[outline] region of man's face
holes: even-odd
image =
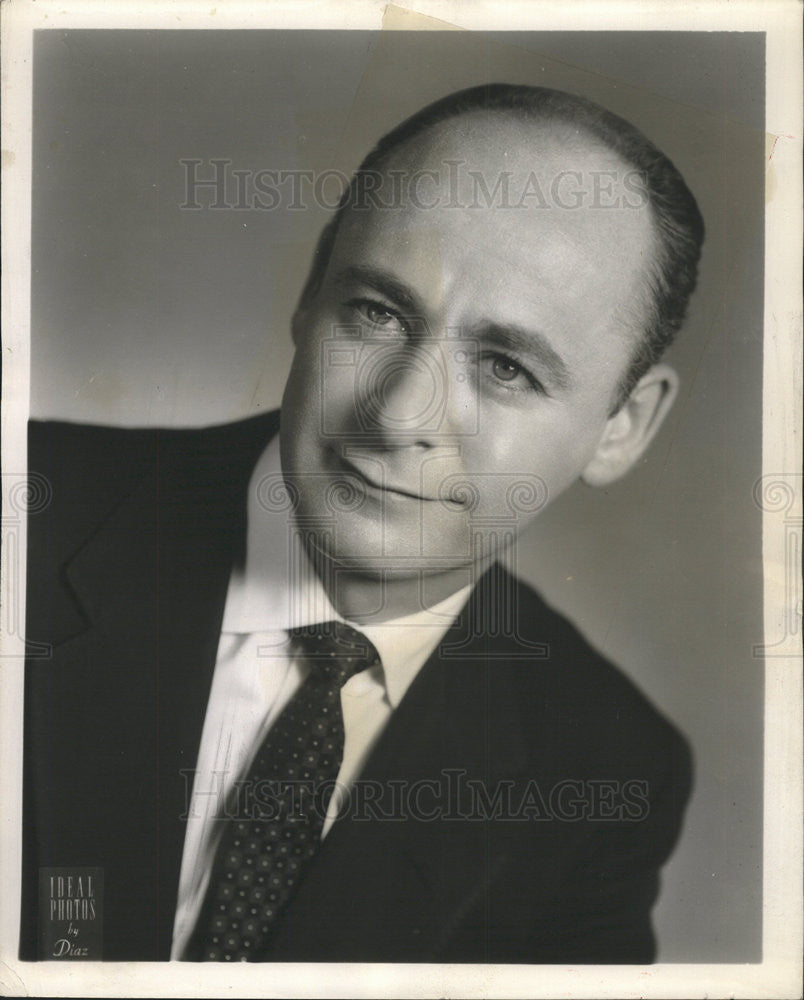
[[[415,170],[433,170],[401,207],[351,209],[343,218],[320,289],[295,320],[296,353],[282,406],[282,469],[298,494],[297,519],[318,534],[320,544],[338,565],[372,576],[434,573],[476,563],[507,542],[580,476],[597,449],[633,349],[654,239],[645,199],[621,197],[627,169],[612,152],[552,127],[474,116],[441,126],[399,150],[388,168],[413,177]],[[508,207],[482,193],[493,192],[502,172],[508,172]],[[521,197],[528,184],[544,196]]]

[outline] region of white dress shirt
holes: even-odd
[[[306,675],[306,665],[290,654],[287,630],[335,619],[344,620],[332,606],[299,541],[290,511],[269,509],[258,501],[258,485],[280,475],[278,436],[267,447],[255,469],[249,489],[246,565],[231,577],[190,802],[180,876],[171,958],[179,959],[192,932],[205,894],[222,824],[218,817],[230,789],[251,763],[268,730]],[[344,799],[391,715],[419,671],[463,606],[470,590],[469,584],[436,606],[405,617],[373,625],[354,625],[375,645],[383,665],[353,676],[341,690],[345,737],[344,755],[322,833],[326,837]]]

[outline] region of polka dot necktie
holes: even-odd
[[[235,798],[227,803],[225,827],[216,853],[207,893],[184,959],[198,961],[250,961],[259,956],[317,852],[328,805],[342,761],[345,738],[339,691],[349,678],[380,663],[378,653],[366,637],[342,622],[331,622],[290,632],[291,649],[309,663],[309,672],[264,739],[245,777],[236,783]]]

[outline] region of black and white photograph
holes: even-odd
[[[800,996],[801,882],[801,409],[801,114],[800,8],[790,3],[745,6],[732,24],[720,3],[650,21],[640,3],[590,5],[585,18],[504,8],[370,2],[261,9],[256,4],[111,6],[96,18],[86,5],[7,6],[18,47],[4,52],[4,273],[2,710],[4,726],[3,949],[8,995],[164,995],[549,996]]]

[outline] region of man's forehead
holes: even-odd
[[[571,130],[565,122],[524,121],[507,116],[471,114],[444,122],[404,142],[376,173],[370,198],[345,212],[335,250],[338,258],[360,252],[398,254],[414,245],[423,259],[441,262],[462,257],[465,264],[493,259],[540,279],[540,283],[586,280],[584,259],[609,254],[615,245],[642,270],[653,243],[651,211],[640,180],[615,153],[600,142]]]
[[[474,110],[440,122],[405,140],[389,152],[379,170],[388,173],[405,171],[411,174],[425,170],[441,171],[444,166],[452,166],[452,176],[472,186],[470,171],[491,171],[519,174],[541,173],[553,169],[608,167],[625,173],[630,167],[617,152],[600,139],[568,119],[526,117],[521,114],[498,111],[487,113]],[[457,171],[458,165],[467,169]]]
[[[642,175],[596,137],[564,120],[527,119],[508,113],[482,114],[475,111],[443,121],[401,142],[356,183],[352,202],[341,221],[341,228],[366,233],[387,226],[407,229],[432,240],[440,232],[454,239],[473,232],[506,235],[510,227],[538,231],[547,220],[558,233],[563,230],[571,240],[588,229],[607,232],[607,237],[634,239],[634,222],[646,236],[652,214]],[[644,216],[641,224],[633,216]]]

